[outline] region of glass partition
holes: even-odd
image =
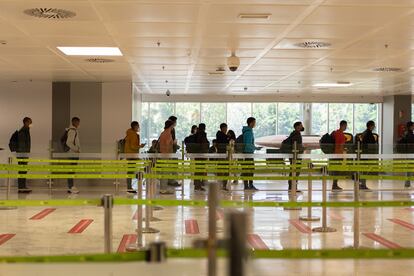
[[[298,103],[279,103],[278,106],[278,135],[288,135],[292,132],[293,124],[297,121],[302,121],[303,114],[302,109],[302,104]]]
[[[256,127],[255,132],[256,137],[261,137],[273,135],[277,134],[277,105],[276,103],[253,103],[253,117],[255,117],[258,122]]]
[[[229,129],[232,129],[236,134],[236,136],[240,135],[242,130],[242,127],[246,125],[246,122],[247,118],[251,116],[251,104],[249,103],[228,103],[227,106],[227,122]]]
[[[221,123],[225,123],[227,122],[226,117],[227,116],[226,111],[226,103],[202,103],[201,106],[201,122],[205,123],[207,127],[207,134],[210,141],[215,138],[215,135],[218,130]]]
[[[192,125],[198,125],[200,122],[200,103],[176,103],[175,112],[177,118],[178,118],[177,122],[176,133],[176,139],[179,141],[183,141],[185,137],[186,137],[190,134]]]

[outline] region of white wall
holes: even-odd
[[[8,148],[8,144],[11,134],[22,125],[22,119],[26,116],[33,118],[33,128],[31,129],[32,151],[35,155],[49,157],[48,149],[51,138],[52,124],[52,82],[5,82],[0,84],[0,147],[7,149],[0,153],[1,162],[4,162],[10,154]]]
[[[102,86],[102,153],[109,153],[114,152],[117,140],[125,137],[125,132],[130,126],[132,115],[132,86],[131,82],[115,82],[111,83],[103,83]]]

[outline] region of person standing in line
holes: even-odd
[[[228,127],[226,123],[222,123],[221,125],[220,123],[220,129],[216,134],[217,149],[217,153],[219,153],[223,154],[227,152],[227,148],[229,144],[230,139],[228,135]],[[219,181],[222,185],[222,189],[226,191],[228,190],[227,187],[227,181],[225,180],[221,180],[223,181]],[[219,173],[216,175],[221,176],[228,176],[228,174],[224,173]]]
[[[361,143],[361,149],[363,154],[378,154],[378,136],[373,134],[373,130],[374,130],[376,126],[374,121],[368,121],[366,125],[366,130],[362,133],[356,136],[357,140]],[[366,183],[367,179],[361,179],[359,189],[365,191],[372,191],[367,187]],[[364,173],[368,175],[373,173],[367,172]]]
[[[32,119],[26,116],[23,120],[23,124],[22,128],[18,131],[18,137],[16,153],[18,153],[17,156],[20,159],[27,159],[28,157],[29,156],[24,156],[30,153],[31,149],[31,141],[30,128],[32,123]],[[18,178],[18,193],[31,193],[32,191],[31,189],[27,188],[26,179],[27,178]],[[18,162],[19,165],[26,165],[29,163],[25,162]],[[19,174],[25,174],[28,172],[26,171],[20,171]]]
[[[141,144],[140,141],[140,137],[139,133],[140,127],[139,123],[137,121],[133,121],[130,126],[132,126],[126,132],[125,143],[125,147],[124,152],[127,154],[138,154],[140,149],[146,146],[144,145],[146,144]],[[132,188],[132,179],[128,177],[127,182],[127,192],[130,193],[136,193],[137,191]],[[127,158],[127,160],[138,160],[138,158]],[[128,174],[132,174],[135,172],[128,172]]]
[[[402,145],[404,148],[403,153],[411,154],[414,153],[414,122],[411,121],[406,123],[406,130],[403,136],[399,142],[399,144],[404,144]],[[405,188],[407,188],[407,189],[411,187],[411,181],[406,179],[405,184]],[[409,177],[413,176],[413,172],[407,172],[407,177]]]
[[[346,139],[344,133],[347,128],[347,121],[343,120],[342,120],[339,125],[339,129],[338,129],[332,133],[334,141],[335,141],[334,148],[334,153],[337,154],[342,154],[346,153],[346,147],[345,149]],[[338,179],[334,179],[333,182],[332,187],[332,191],[336,192],[340,192],[343,190],[338,184]],[[337,160],[339,159],[335,159],[333,160]]]
[[[232,130],[228,130],[228,132],[229,146],[231,143],[234,147],[237,138],[235,132]],[[232,184],[235,185],[239,184],[238,183],[238,180],[233,180]],[[239,175],[235,173],[232,175],[236,177]]]
[[[191,128],[191,132],[189,136],[188,136],[184,139],[184,143],[186,148],[187,153],[192,153],[192,148],[191,148],[195,142],[195,136],[197,132],[198,127],[195,125],[194,124]]]
[[[80,140],[79,136],[78,129],[80,125],[80,118],[74,116],[71,120],[71,125],[70,127],[66,129],[67,134],[66,145],[69,148],[68,152],[73,154],[80,153],[81,151]],[[74,194],[78,194],[79,190],[74,185],[74,179],[72,178],[68,178],[67,182],[68,188],[68,193]],[[79,157],[69,157],[70,160],[79,160]],[[77,162],[73,162],[75,163],[70,163],[70,165],[77,165]]]
[[[194,148],[195,149],[195,153],[204,154],[204,153],[208,153],[209,149],[209,142],[207,138],[206,127],[205,123],[200,123],[202,124],[199,124],[195,139],[196,144]],[[204,180],[194,180],[194,187],[195,191],[206,191],[203,187]],[[194,174],[197,175],[201,175],[203,176],[207,174],[203,172],[198,172]],[[194,160],[206,160],[206,158],[197,158]]]
[[[247,126],[244,126],[242,130],[243,140],[243,153],[248,154],[254,154],[255,150],[256,150],[253,129],[256,125],[256,119],[253,117],[249,117],[247,120]],[[255,191],[259,190],[253,185],[253,180],[244,180],[244,190],[251,190]],[[250,165],[254,165],[254,158],[245,158],[246,164]],[[249,177],[253,177],[255,173],[249,172],[247,173],[242,173],[241,176]],[[248,169],[253,171],[253,168]]]
[[[302,132],[305,130],[303,126],[302,122],[295,122],[293,126],[294,130],[289,136],[287,139],[289,142],[290,147],[293,151],[293,148],[296,141],[296,150],[297,148],[299,154],[304,152],[303,151]],[[288,191],[291,192],[292,190],[292,180],[288,180]],[[298,181],[296,181],[296,185],[297,193],[301,193],[301,191],[297,189],[298,187]],[[289,178],[293,176],[292,170],[289,174]],[[289,159],[291,166],[293,163],[293,159]],[[296,177],[300,176],[300,172],[296,172]],[[300,161],[299,159],[296,160]]]
[[[169,120],[167,120],[164,125],[164,131],[160,134],[159,141],[159,150],[161,154],[172,154],[173,152],[174,142],[172,134],[173,133],[174,125],[175,125],[173,121]],[[160,179],[160,194],[174,194],[174,190],[169,186],[169,180],[167,179]]]
[[[178,142],[176,138],[176,131],[175,129],[177,125],[177,120],[178,120],[176,116],[170,116],[168,120],[172,121],[174,123],[173,126],[172,133],[171,131],[173,142],[173,152],[171,153],[175,153],[180,149],[180,145],[178,145]],[[169,179],[168,182],[169,185],[175,187],[179,187],[180,185],[177,180],[173,179]]]

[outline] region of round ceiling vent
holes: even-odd
[[[30,8],[32,9],[27,9],[23,12],[27,15],[39,18],[56,19],[64,19],[71,18],[76,16],[76,13],[72,11],[62,9],[54,8]]]
[[[394,67],[377,67],[379,68],[374,68],[373,71],[378,72],[401,72],[402,70],[402,68]]]
[[[101,63],[99,64],[106,63],[110,63],[116,61],[112,59],[98,58],[91,58],[84,60],[91,63]]]
[[[307,41],[303,42],[294,44],[296,47],[303,48],[309,48],[313,49],[324,48],[329,48],[331,45],[331,43],[318,41]]]

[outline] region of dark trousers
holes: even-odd
[[[130,190],[132,189],[132,178],[127,178],[127,189]],[[133,158],[127,158],[127,160],[131,160],[132,161],[137,160],[139,159]],[[130,171],[129,170],[128,174],[133,174],[136,172]],[[127,163],[130,164],[136,164],[134,163]]]
[[[68,186],[68,189],[71,189],[74,185],[74,179],[72,178],[68,178],[67,182]],[[74,157],[70,158],[67,159],[71,160],[79,160],[79,158],[77,157]],[[77,165],[77,162],[73,162],[75,163],[69,163],[69,165]],[[68,172],[68,174],[75,174],[75,172]]]
[[[253,184],[253,180],[244,180],[244,187],[247,188],[251,187]],[[241,174],[242,177],[253,177],[254,175],[254,173],[252,172],[246,172]],[[250,165],[253,166],[254,164],[254,159],[252,158],[246,158],[245,161],[249,161],[250,162],[245,162],[246,165]],[[251,171],[255,169],[254,168],[250,168],[247,170]]]
[[[292,180],[288,180],[288,187],[289,185],[288,189],[291,190],[292,188]],[[300,172],[299,172],[296,167],[295,169],[296,173],[295,172],[295,177],[299,177],[300,176]],[[289,177],[293,177],[293,174],[292,169],[289,174]],[[289,159],[290,164],[293,165],[293,159]],[[296,181],[296,191],[298,186],[298,181]],[[298,161],[300,161],[299,158]]]
[[[28,188],[26,186],[26,178],[18,178],[18,189],[24,189]],[[26,165],[29,163],[27,162],[18,162],[19,165]],[[27,171],[19,171],[19,174],[27,174]],[[20,159],[27,159],[27,157],[20,157]]]
[[[194,187],[197,189],[201,188],[203,185],[204,180],[194,180]],[[203,176],[207,175],[207,173],[203,172],[196,172],[195,175],[198,176],[198,175]],[[197,167],[198,171],[199,170],[203,168],[204,167],[198,166]],[[197,158],[195,160],[205,160],[207,159],[203,159]],[[203,163],[199,163],[200,166]]]

